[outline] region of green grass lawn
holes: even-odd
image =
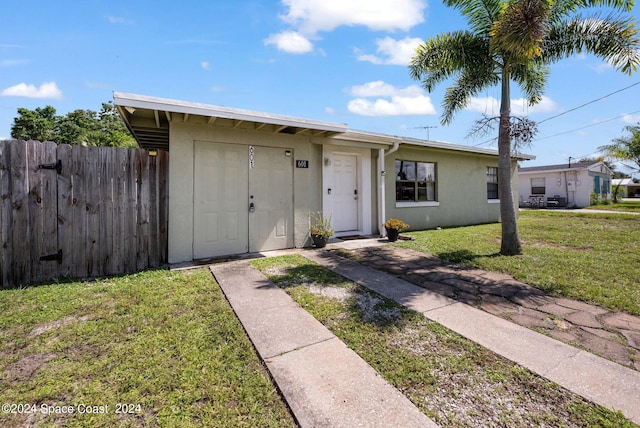
[[[635,215],[569,212],[522,211],[519,220],[519,230],[524,252],[523,256],[507,257],[499,255],[501,233],[499,224],[493,224],[406,233],[416,240],[400,242],[399,245],[435,255],[441,258],[487,270],[511,274],[517,279],[541,289],[548,293],[590,302],[615,310],[622,310],[632,314],[640,314],[640,216]]]
[[[634,425],[621,415],[595,405],[466,339],[417,313],[378,295],[298,255],[253,260],[251,263],[266,275],[373,367],[379,374],[411,400],[418,408],[443,427],[506,426],[626,427]]]
[[[91,282],[80,282],[44,285],[0,292],[0,403],[28,404],[29,407],[4,408],[0,415],[0,426],[128,426],[132,427],[153,426],[296,426],[292,418],[235,316],[208,270],[203,269],[183,272],[150,271]],[[73,414],[41,414],[48,406],[73,406]],[[81,404],[102,413],[87,414]],[[28,411],[36,409],[35,413],[11,414],[12,410]]]
[[[640,199],[636,200],[627,199],[616,203],[607,204],[593,205],[586,208],[590,209],[610,210],[617,211],[640,212]]]

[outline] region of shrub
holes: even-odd
[[[406,223],[401,220],[393,218],[386,220],[386,222],[382,225],[387,229],[391,229],[399,231],[397,232],[402,232],[408,229],[410,225]]]

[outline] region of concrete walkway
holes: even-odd
[[[211,270],[290,407],[298,423],[303,427],[437,427],[435,423],[418,410],[408,399],[381,377],[363,360],[320,323],[259,272],[251,267],[247,260],[211,265]]]
[[[379,294],[421,313],[426,317],[510,360],[515,362],[581,396],[610,409],[618,410],[635,423],[640,424],[640,372],[636,371],[531,330],[504,319],[391,275],[350,260],[332,255],[329,251],[305,251],[302,255]],[[509,285],[495,281],[494,286],[505,287]],[[403,266],[405,272],[411,271],[411,267]],[[482,274],[483,270],[475,273]]]
[[[533,330],[541,332],[565,343],[575,345],[635,370],[640,370],[640,317],[610,310],[591,304],[570,299],[545,295],[542,291],[519,281],[508,275],[479,270],[444,261],[434,256],[393,245],[380,245],[384,240],[370,240],[371,245],[367,245],[367,240],[347,242],[330,247],[344,256],[356,260],[361,264],[383,271],[426,289],[469,305]]]
[[[327,246],[330,250],[294,250],[300,254],[380,294],[414,310],[471,340],[596,403],[619,411],[636,423],[640,424],[640,372],[634,370],[566,344],[496,315],[475,307],[479,288],[493,292],[487,302],[494,298],[506,299],[501,293],[509,294],[513,299],[518,292],[522,303],[535,302],[557,310],[551,303],[544,301],[540,292],[509,277],[458,267],[427,256],[394,246],[383,245],[383,241],[374,239],[351,241]],[[421,413],[401,394],[384,380],[358,356],[282,291],[244,261],[212,265],[211,270],[299,422],[303,426],[436,426],[433,422]],[[331,254],[332,249],[347,250],[361,256],[357,262]],[[493,301],[493,308],[502,308],[505,301]],[[631,327],[629,320],[619,319],[627,327]],[[508,301],[512,310],[516,303]]]

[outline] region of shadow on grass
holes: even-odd
[[[4,285],[0,286],[0,291],[7,290],[20,290],[57,285],[61,285],[77,283],[89,283],[135,276],[149,272],[156,271],[161,271],[168,272],[168,269],[165,265],[160,267],[150,268],[132,272],[128,272],[92,277],[77,277],[62,275],[58,277],[45,280],[36,281],[24,284],[20,284]]]
[[[435,255],[439,258],[450,262],[459,263],[471,263],[477,259],[484,258],[494,258],[502,256],[499,252],[495,253],[487,254],[477,254],[469,250],[464,249],[455,251],[447,252],[436,253]]]

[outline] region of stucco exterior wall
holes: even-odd
[[[194,141],[205,142],[235,144],[285,148],[293,150],[294,240],[296,247],[303,247],[309,240],[309,213],[322,209],[322,163],[322,146],[311,142],[309,136],[274,134],[239,128],[228,128],[216,127],[214,131],[202,118],[200,124],[195,117],[187,123],[172,122],[170,129],[170,145],[171,161],[169,167],[170,180],[169,191],[169,224],[168,228],[169,248],[168,262],[175,263],[192,260],[193,252],[193,240],[194,178]],[[295,160],[309,160],[309,168],[295,168]]]
[[[386,218],[398,218],[410,224],[412,230],[428,229],[438,227],[488,223],[499,221],[500,213],[499,200],[487,200],[487,166],[498,167],[498,156],[492,156],[416,147],[401,146],[399,150],[386,156],[385,161]],[[396,202],[395,160],[400,160],[436,163],[436,182],[437,202],[416,203]]]
[[[611,181],[609,174],[602,174],[584,169],[570,171],[557,171],[543,172],[519,173],[518,195],[520,201],[527,201],[531,193],[531,180],[538,178],[545,178],[545,200],[550,197],[560,196],[562,198],[567,198],[567,207],[588,207],[591,202],[591,193],[594,189],[594,177],[597,175],[604,179]]]

